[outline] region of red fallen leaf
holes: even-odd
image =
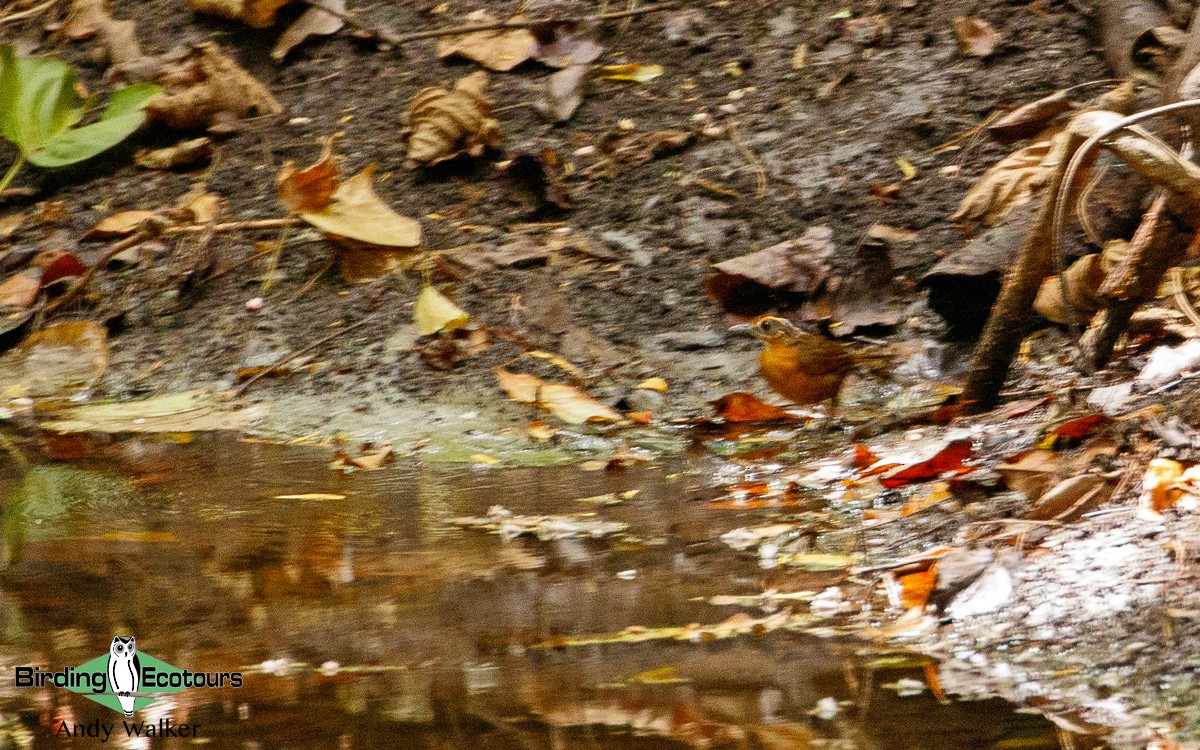
[[[715,408],[717,417],[729,422],[792,421],[803,421],[804,418],[790,413],[780,407],[768,404],[748,393],[742,392],[735,392],[726,395],[711,403]]]
[[[862,443],[856,443],[854,447],[855,452],[852,461],[852,467],[858,469],[865,469],[879,461],[879,457],[871,451],[869,447]]]
[[[1109,417],[1102,414],[1093,414],[1063,423],[1052,429],[1049,434],[1057,437],[1066,438],[1083,438],[1092,434],[1099,428],[1112,421]]]
[[[87,272],[87,268],[74,254],[63,252],[44,266],[39,284],[43,288],[65,278],[80,276]]]
[[[890,489],[935,478],[946,472],[962,469],[962,463],[972,454],[972,442],[967,439],[953,440],[932,458],[909,466],[880,479],[881,485]]]

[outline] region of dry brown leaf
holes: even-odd
[[[73,0],[67,15],[57,33],[63,37],[74,40],[85,40],[94,37],[106,23],[112,20],[107,5],[107,0]]]
[[[113,64],[124,64],[140,59],[143,55],[136,33],[136,23],[131,20],[116,21],[110,14],[107,0],[73,0],[66,19],[58,32],[61,37],[77,40],[96,38],[103,52]]]
[[[1099,252],[1081,256],[1064,272],[1063,277],[1071,302],[1069,310],[1063,296],[1063,283],[1058,276],[1050,276],[1043,280],[1034,303],[1034,310],[1054,323],[1067,324],[1074,313],[1076,317],[1082,312],[1086,318],[1100,309],[1102,305],[1098,292],[1106,277]]]
[[[1063,89],[1052,94],[1019,107],[985,128],[989,136],[997,142],[1006,144],[1034,136],[1046,128],[1058,116],[1073,110],[1074,106]]]
[[[503,368],[495,369],[500,386],[512,400],[546,409],[563,421],[572,424],[578,424],[595,421],[608,422],[621,421],[622,415],[610,407],[599,402],[577,388],[568,385],[548,383],[532,375],[513,373]]]
[[[808,228],[800,238],[783,242],[755,252],[733,258],[713,265],[718,273],[707,281],[706,290],[710,298],[724,311],[739,315],[754,316],[781,305],[794,304],[819,289],[828,277],[830,264],[835,248],[832,230],[827,226],[821,225]]]
[[[187,55],[164,66],[157,74],[158,82],[166,88],[166,92],[153,99],[147,107],[148,115],[171,127],[187,129],[209,127],[222,121],[254,115],[279,114],[283,108],[265,86],[228,56],[214,42],[204,42],[193,46]]]
[[[218,194],[207,192],[201,192],[195,195],[184,195],[172,215],[186,222],[196,224],[207,224],[215,222],[220,215],[224,201]]]
[[[1015,207],[1025,204],[1048,182],[1057,166],[1058,146],[1068,137],[1058,129],[1044,132],[1037,140],[1007,156],[988,170],[964,196],[952,220],[969,227],[978,220],[989,226],[997,225]]]
[[[992,54],[999,41],[999,35],[996,31],[988,22],[978,19],[962,16],[955,16],[952,21],[955,34],[960,50],[965,54],[976,57],[985,58]]]
[[[428,87],[419,91],[412,97],[406,118],[409,127],[408,160],[411,166],[423,165],[428,166],[461,155],[480,156],[486,148],[497,145],[502,137],[498,121],[490,117],[492,103],[484,95],[488,82],[487,72],[478,71],[457,81],[451,92],[439,87]]]
[[[328,205],[338,187],[339,170],[332,156],[332,148],[333,138],[328,138],[325,143],[321,155],[315,163],[303,169],[297,170],[291,161],[284,164],[277,178],[277,191],[279,199],[290,212],[320,211]]]
[[[138,229],[144,222],[157,216],[157,212],[145,210],[128,210],[109,215],[90,228],[83,236],[82,240],[100,240],[128,236]]]
[[[302,210],[298,212],[304,221],[328,234],[381,248],[409,248],[418,246],[421,241],[421,226],[417,220],[396,214],[374,191],[372,179],[377,165],[369,165],[359,173],[342,183],[332,195],[328,204],[320,210]]]
[[[276,12],[292,0],[188,0],[189,5],[195,12],[221,16],[228,19],[241,21],[255,28],[266,28],[274,24]]]
[[[207,136],[198,138],[182,141],[172,146],[156,149],[142,149],[136,152],[134,159],[139,166],[150,169],[165,170],[179,168],[191,168],[209,164],[213,151],[211,141]]]
[[[336,33],[345,25],[342,16],[346,12],[345,0],[322,0],[322,5],[338,13],[338,15],[314,6],[309,7],[293,24],[286,29],[277,41],[270,55],[277,61],[282,61],[292,49],[312,36],[326,36]]]
[[[1002,463],[996,466],[996,470],[1004,480],[1006,486],[1010,489],[1022,492],[1032,501],[1038,500],[1056,479],[1056,474],[1061,468],[1061,459],[1055,451],[1044,449],[1035,449],[1022,454],[1014,460]]]
[[[441,37],[438,42],[437,51],[438,57],[462,56],[477,62],[492,70],[507,71],[531,58],[535,52],[536,40],[532,32],[526,28],[474,32],[469,34]],[[496,18],[483,10],[467,15],[466,22],[472,25],[494,23]],[[521,16],[515,16],[509,21],[521,21]]]

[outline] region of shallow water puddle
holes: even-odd
[[[700,502],[715,496],[704,480],[713,467],[694,463],[599,473],[567,468],[457,468],[404,464],[382,471],[346,475],[329,470],[326,452],[200,436],[184,446],[138,440],[111,446],[94,459],[44,464],[0,479],[4,501],[0,617],[0,734],[25,747],[59,746],[63,727],[108,736],[117,747],[363,748],[1058,748],[1054,725],[995,700],[944,704],[928,691],[921,659],[870,655],[864,645],[787,632],[731,637],[549,648],[569,636],[723,621],[741,610],[705,603],[713,595],[822,590],[837,574],[771,569],[714,541],[724,532],[762,517]],[[118,713],[63,689],[14,687],[13,668],[26,664],[56,671],[106,654],[114,633],[136,635],[138,650],[191,672],[242,672],[242,687],[187,689],[158,698],[131,721],[191,725],[198,738],[130,739]],[[497,504],[516,514],[595,513],[597,519],[628,524],[627,532],[610,538],[512,539],[451,523],[455,518],[484,516]]]

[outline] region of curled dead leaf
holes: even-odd
[[[1063,274],[1063,281],[1057,276],[1048,277],[1043,280],[1034,303],[1034,310],[1054,323],[1067,324],[1074,311],[1076,318],[1080,312],[1089,317],[1103,306],[1098,294],[1106,275],[1101,263],[1101,253],[1092,253],[1081,257],[1070,266]],[[1068,308],[1063,296],[1064,281],[1071,304]]]
[[[1074,106],[1063,89],[1048,96],[1025,104],[984,128],[988,135],[999,143],[1005,144],[1031,137],[1042,131],[1056,118],[1065,113],[1073,110]]]
[[[314,164],[298,170],[291,161],[284,164],[277,178],[277,191],[279,199],[290,212],[320,211],[328,205],[337,189],[339,170],[332,156],[332,148],[333,138],[328,138],[325,143],[321,155]]]
[[[146,210],[126,210],[112,214],[102,219],[83,235],[82,240],[96,240],[109,239],[128,236],[138,229],[145,221],[153,219],[158,216],[157,212]]]
[[[534,104],[535,109],[551,122],[558,123],[567,122],[582,103],[590,66],[579,64],[565,68],[546,77],[542,94]]]
[[[995,226],[1016,207],[1027,203],[1050,179],[1058,163],[1058,154],[1067,137],[1065,133],[1058,131],[1045,131],[1032,143],[1012,153],[990,168],[964,196],[952,220],[968,226],[980,220],[987,226]]]
[[[478,157],[487,148],[497,145],[502,137],[498,121],[490,117],[492,103],[484,95],[488,81],[486,72],[478,71],[457,81],[452,91],[437,87],[428,87],[419,91],[412,97],[406,119],[409,125],[408,158],[411,165],[431,165],[464,154]]]
[[[60,36],[70,39],[78,40],[95,38],[99,45],[99,51],[114,64],[125,64],[141,58],[143,54],[136,33],[136,23],[132,20],[116,20],[110,14],[107,0],[73,0],[67,16],[58,32]]]
[[[209,127],[222,121],[254,115],[278,114],[283,111],[281,105],[264,85],[227,55],[214,42],[204,42],[193,46],[187,54],[164,65],[157,73],[156,79],[166,90],[147,105],[147,114],[170,127],[188,129]]]

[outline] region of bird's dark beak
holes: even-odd
[[[753,327],[751,323],[742,323],[730,327],[727,332],[739,335],[752,335]]]

